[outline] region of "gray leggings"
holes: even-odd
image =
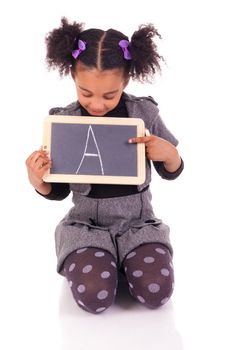
[[[63,266],[63,272],[67,279],[71,288],[74,299],[81,308],[89,312],[97,314],[102,312],[112,305],[114,301],[117,289],[118,277],[118,273],[115,258],[108,252],[102,249],[88,247],[72,252],[66,259]],[[156,308],[166,303],[171,296],[174,286],[174,275],[171,255],[168,249],[163,245],[159,243],[150,243],[141,245],[129,253],[124,260],[122,266],[127,279],[130,293],[139,302],[149,308]]]

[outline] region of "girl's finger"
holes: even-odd
[[[152,136],[143,136],[145,137],[140,137],[132,138],[127,141],[130,143],[145,143],[149,141],[150,141],[151,137]]]

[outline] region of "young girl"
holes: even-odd
[[[146,181],[141,185],[69,184],[63,183],[45,183],[42,178],[51,165],[51,161],[46,152],[39,150],[32,153],[26,161],[29,181],[39,194],[50,200],[62,200],[72,192],[74,205],[56,228],[56,251],[58,260],[57,271],[67,278],[75,300],[80,307],[91,313],[101,313],[113,304],[116,293],[119,271],[125,274],[131,295],[139,302],[149,308],[156,308],[166,303],[171,296],[174,286],[174,276],[172,262],[172,249],[169,239],[169,227],[156,217],[153,212],[149,187],[151,179],[151,164],[162,178],[170,180],[175,179],[183,171],[183,162],[176,148],[178,142],[166,127],[159,115],[157,104],[151,97],[135,97],[124,92],[130,78],[143,82],[148,81],[160,68],[161,57],[153,40],[154,36],[161,37],[153,25],[144,25],[134,32],[130,41],[127,36],[116,30],[83,29],[83,24],[75,23],[69,24],[66,18],[62,18],[60,27],[50,32],[46,38],[47,50],[47,63],[50,68],[57,68],[61,76],[71,74],[76,88],[78,100],[63,108],[54,108],[49,111],[51,115],[93,116],[114,117],[133,117],[142,118],[150,134],[144,137],[136,137],[129,140],[130,143],[143,142],[146,148]]]

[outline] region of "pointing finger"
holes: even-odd
[[[145,137],[140,137],[132,138],[127,141],[130,143],[144,143],[148,142],[151,138],[151,136],[143,136]]]

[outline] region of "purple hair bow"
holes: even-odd
[[[129,45],[129,41],[125,40],[120,40],[119,45],[121,48],[123,52],[124,56],[125,59],[127,60],[131,60],[132,58],[132,57],[129,51],[128,50]]]
[[[78,59],[77,58],[80,54],[81,52],[85,51],[86,47],[86,43],[80,39],[78,41],[78,49],[76,49],[72,51],[72,55],[74,59]]]

